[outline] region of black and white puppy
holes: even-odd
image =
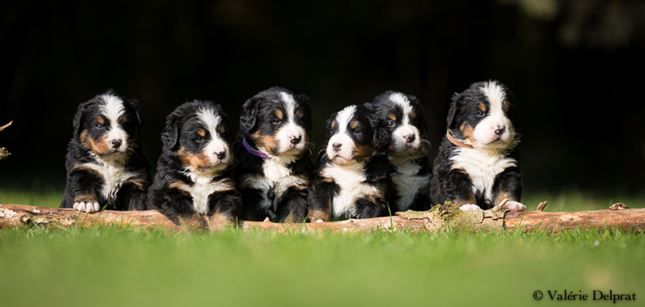
[[[521,202],[522,183],[520,170],[515,155],[515,149],[519,139],[508,115],[510,105],[506,88],[496,81],[474,83],[466,90],[453,96],[447,118],[447,133],[443,140],[434,163],[434,174],[431,185],[433,203],[442,203],[447,200],[459,206],[463,210],[475,210],[488,209],[501,204],[506,200],[504,207],[510,210],[522,210],[526,208]]]
[[[240,135],[236,147],[237,160],[235,170],[236,180],[243,197],[244,209],[243,218],[247,220],[262,220],[268,217],[273,221],[290,222],[303,222],[306,217],[307,203],[307,192],[311,171],[313,166],[309,146],[309,133],[311,126],[310,109],[305,97],[280,87],[272,87],[253,96],[244,103],[240,119]]]
[[[381,126],[387,127],[391,140],[388,150],[388,157],[396,169],[392,176],[395,202],[392,207],[395,211],[416,210],[426,210],[430,208],[430,179],[432,172],[428,151],[430,143],[427,134],[427,127],[424,117],[424,112],[416,97],[399,92],[387,91],[374,99],[371,103],[375,112],[375,115]]]
[[[309,198],[310,207],[308,216],[310,221],[350,218],[368,218],[389,215],[389,203],[391,196],[391,175],[393,168],[389,161],[385,152],[389,143],[389,132],[386,127],[380,127],[372,111],[365,105],[351,105],[332,115],[326,124],[329,131],[325,149],[321,153],[318,168],[313,177]]]
[[[145,210],[145,197],[148,185],[148,175],[146,171],[146,163],[141,153],[138,142],[138,136],[141,122],[133,101],[125,101],[110,91],[102,95],[99,95],[86,102],[79,105],[73,120],[74,135],[69,144],[66,157],[67,180],[61,208],[74,208],[79,211],[90,212],[97,212],[103,207],[114,210]]]
[[[158,161],[156,174],[148,196],[148,208],[158,209],[176,223],[181,223],[183,219],[204,215],[216,223],[229,224],[238,217],[241,209],[241,198],[235,186],[232,174],[233,157],[230,146],[231,138],[225,114],[220,105],[209,101],[196,101],[183,103],[167,116],[166,125],[162,133],[162,153]]]

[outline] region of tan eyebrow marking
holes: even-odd
[[[281,120],[284,119],[284,112],[283,114],[282,110],[278,110],[280,109],[276,110],[275,111],[275,116],[279,119]]]
[[[332,129],[336,129],[338,125],[337,121],[335,120],[334,119],[331,123],[330,128]]]
[[[478,105],[479,110],[483,112],[486,112],[487,111],[487,107],[485,103],[481,102],[479,102]]]
[[[387,114],[388,119],[389,119],[393,121],[396,121],[397,119],[397,118],[396,114],[395,114],[391,112]]]
[[[356,120],[352,120],[349,125],[350,128],[352,129],[356,129],[361,124]]]
[[[504,100],[502,103],[502,107],[505,112],[508,111],[508,110],[510,106],[510,102],[508,100]]]
[[[106,122],[105,118],[102,116],[97,116],[96,118],[96,122],[101,125],[104,125]]]
[[[196,131],[196,133],[199,137],[203,137],[202,138],[206,136],[206,130],[202,128],[198,128]]]

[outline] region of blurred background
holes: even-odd
[[[527,193],[555,193],[572,190],[604,195],[643,195],[645,166],[645,107],[643,89],[645,62],[645,1],[579,1],[533,0],[467,1],[272,1],[229,0],[221,1],[20,1],[0,2],[0,124],[14,119],[14,125],[0,134],[0,146],[9,148],[13,155],[0,163],[0,182],[3,186],[63,188],[65,175],[64,160],[66,145],[72,135],[71,122],[77,105],[111,88],[124,97],[138,99],[143,121],[143,144],[152,167],[161,147],[159,136],[166,114],[183,101],[208,98],[222,103],[236,124],[241,104],[256,92],[276,84],[310,96],[314,112],[314,142],[321,139],[321,127],[327,115],[347,104],[365,102],[389,88],[416,95],[423,103],[430,126],[434,154],[445,131],[445,118],[450,96],[473,82],[496,78],[511,88],[515,121],[523,135],[520,152]]]

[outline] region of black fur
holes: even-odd
[[[393,196],[396,201],[393,207],[403,211],[410,209],[419,211],[429,209],[431,205],[430,196],[430,180],[432,173],[428,152],[430,145],[428,138],[428,131],[423,108],[415,96],[393,91],[387,91],[375,97],[369,105],[374,111],[374,115],[380,127],[385,127],[384,131],[388,132],[391,140],[388,155],[395,169],[393,176]],[[406,118],[409,124],[417,128],[419,133],[415,138],[419,148],[400,149],[395,147],[394,138],[399,137],[393,133],[404,124],[402,119]],[[411,114],[406,114],[401,106],[390,99],[393,94],[402,95],[409,103],[411,107]],[[419,182],[419,186],[414,189],[403,187],[411,182]],[[415,173],[403,173],[409,169],[417,169]],[[411,202],[403,203],[404,199],[411,199]],[[412,193],[406,196],[402,193]]]
[[[97,152],[89,145],[89,141],[100,143],[111,128],[111,124],[104,116],[100,108],[105,104],[104,95],[116,96],[111,90],[102,95],[98,95],[90,100],[79,105],[73,120],[73,136],[68,145],[66,160],[67,179],[66,186],[60,208],[72,208],[75,202],[98,202],[101,208],[113,210],[145,210],[145,197],[148,185],[147,165],[139,145],[139,131],[141,127],[141,120],[135,106],[136,101],[128,100],[123,100],[123,114],[119,117],[117,125],[125,131],[127,140],[122,140],[128,144],[123,153]],[[114,181],[114,176],[97,171],[110,163],[115,160],[114,168],[129,174],[126,178],[108,187],[109,183]],[[106,121],[100,126],[97,117],[101,117]],[[107,195],[103,195],[103,191],[108,191]]]
[[[297,95],[287,89],[279,87],[272,87],[257,94],[247,100],[243,105],[240,120],[240,131],[235,147],[236,158],[235,176],[243,201],[243,220],[262,220],[268,217],[271,221],[288,222],[301,222],[305,220],[307,207],[307,189],[309,185],[309,179],[313,165],[309,145],[311,122],[311,116],[307,97],[303,95]],[[300,127],[305,131],[302,137],[302,150],[290,152],[281,152],[278,147],[268,145],[261,147],[266,139],[277,140],[279,131],[290,122]],[[264,167],[268,162],[278,166],[288,174],[289,178],[301,180],[301,184],[285,184],[289,187],[278,186],[282,183],[269,172],[265,174]],[[265,148],[265,153],[271,158],[265,159],[250,153],[242,144],[243,138],[256,150],[260,147]],[[287,105],[282,96],[283,94],[293,96],[295,107],[293,117],[288,114]],[[256,182],[265,182],[264,187],[257,187]],[[276,112],[284,115],[281,121],[276,116]],[[286,161],[282,163],[274,161]]]
[[[241,197],[235,188],[232,176],[232,165],[233,157],[227,157],[227,162],[220,161],[216,166],[189,163],[187,159],[188,155],[204,155],[205,149],[214,138],[222,138],[225,144],[230,144],[232,138],[228,128],[226,116],[220,105],[209,101],[195,101],[185,103],[176,108],[167,118],[161,137],[163,146],[161,155],[157,164],[157,172],[148,196],[148,208],[159,210],[176,223],[181,223],[182,218],[188,218],[201,215],[212,216],[217,214],[221,216],[227,221],[232,222],[239,216],[241,209]],[[214,115],[223,118],[215,131],[217,135],[213,136],[198,115],[201,110],[212,110]],[[207,204],[205,212],[199,212],[193,195],[189,189],[195,189],[208,186],[216,190],[211,192],[206,198]],[[231,155],[230,149],[224,155]],[[203,178],[204,182],[194,182]],[[202,136],[198,133],[206,131]]]
[[[477,148],[473,149],[462,149],[451,142],[444,136],[437,156],[434,162],[434,170],[431,185],[431,196],[433,203],[442,203],[446,201],[450,201],[458,205],[467,204],[475,204],[484,209],[488,209],[498,204],[503,196],[513,201],[520,202],[522,194],[522,186],[521,173],[517,161],[517,137],[504,148],[496,148],[494,152],[502,159],[511,159],[516,162],[494,176],[490,199],[485,197],[487,191],[474,187],[471,175],[465,169],[459,168],[453,169],[453,158],[462,150],[482,150]],[[447,131],[460,141],[468,141],[470,131],[464,127],[475,127],[488,116],[487,112],[480,110],[479,104],[489,107],[490,103],[480,88],[484,87],[487,82],[479,82],[473,84],[467,89],[461,93],[457,93],[453,95],[447,117]],[[498,83],[497,84],[506,91],[504,86]],[[503,111],[509,118],[507,110]]]
[[[333,114],[327,122],[328,133],[327,138],[321,151],[316,171],[313,176],[309,196],[309,220],[314,221],[319,219],[324,220],[338,219],[346,217],[351,218],[368,218],[388,215],[392,213],[390,206],[393,195],[391,180],[391,175],[394,170],[387,156],[386,151],[389,145],[389,134],[387,128],[380,125],[372,109],[365,105],[357,105],[352,117],[358,124],[356,129],[347,129],[348,134],[352,141],[363,155],[355,155],[350,165],[357,167],[357,173],[365,178],[360,184],[375,188],[376,192],[365,195],[356,196],[353,202],[348,205],[348,213],[338,217],[333,213],[335,206],[339,205],[334,203],[335,197],[344,192],[354,193],[350,187],[344,187],[338,184],[334,178],[325,175],[325,171],[339,166],[326,152],[326,148],[331,139],[340,129],[338,122],[334,124],[337,113]]]

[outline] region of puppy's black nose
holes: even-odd
[[[334,151],[338,152],[340,149],[342,145],[339,143],[334,143],[332,144]]]
[[[223,159],[226,157],[226,152],[225,150],[220,152],[215,153],[218,159],[222,160]]]
[[[292,136],[290,139],[290,143],[294,145],[298,144],[302,140],[302,136]]]
[[[502,128],[499,128],[494,131],[496,135],[500,136],[501,135],[505,132],[506,128],[504,127],[500,127]]]
[[[122,140],[116,139],[111,141],[111,144],[113,148],[119,148],[122,144]]]
[[[415,141],[416,137],[414,134],[408,134],[410,135],[406,135],[403,137],[407,143],[411,143]]]

